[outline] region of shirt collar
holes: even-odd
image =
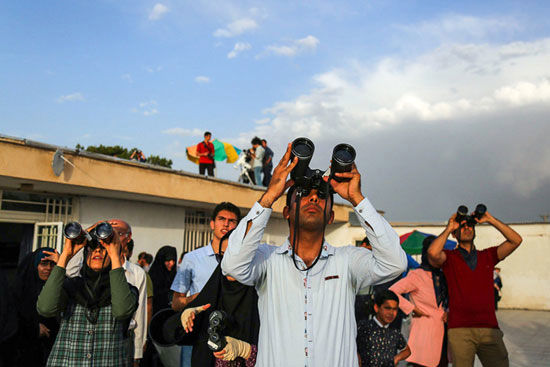
[[[329,255],[334,255],[336,249],[332,246],[325,240],[323,244],[323,248],[321,252],[321,256],[320,257],[321,259],[328,258]],[[292,246],[290,242],[287,237],[287,239],[284,244],[278,247],[275,251],[276,253],[281,254],[287,253],[290,256],[292,256]]]
[[[208,246],[206,246],[206,250],[205,251],[207,256],[215,256],[215,253],[213,249],[212,241],[211,240]]]
[[[375,322],[379,327],[384,328],[389,328],[389,326],[390,324],[383,325],[378,319],[376,316],[373,316],[373,318]]]

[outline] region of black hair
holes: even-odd
[[[127,248],[130,253],[132,253],[134,248],[134,243],[133,239],[129,239],[131,240],[127,243]]]
[[[428,250],[430,246],[435,239],[436,237],[432,235],[430,235],[424,239],[422,244],[421,261],[421,265],[431,265],[429,264],[428,255]]]
[[[153,261],[153,256],[150,254],[146,253],[144,257],[145,261],[149,264],[151,264]]]
[[[374,297],[374,301],[377,306],[380,307],[385,301],[390,300],[396,301],[399,305],[399,299],[397,295],[392,291],[388,289],[386,289],[376,293]]]
[[[211,132],[207,131],[204,133],[204,137],[208,136],[209,134],[211,136],[212,135]]]
[[[288,189],[286,196],[286,207],[287,205],[290,209],[292,198],[292,196],[296,189],[296,187],[297,186],[293,185]],[[331,190],[329,195],[330,197],[330,209],[332,210],[333,205],[334,201],[334,194]]]
[[[183,252],[182,252],[180,256],[179,261],[182,261],[183,257],[188,253],[185,251]]]
[[[371,245],[370,241],[368,237],[369,236],[365,236],[361,242],[361,244],[366,243],[367,245]]]
[[[266,143],[267,145],[267,143],[266,139],[261,139],[262,144],[263,143]]]
[[[261,145],[261,139],[257,137],[255,137],[251,140],[251,144],[254,145]]]
[[[219,204],[218,204],[214,209],[211,220],[215,221],[216,218],[220,211],[225,210],[231,212],[235,214],[237,218],[238,223],[239,222],[241,218],[241,214],[240,210],[237,206],[230,202],[223,202]]]

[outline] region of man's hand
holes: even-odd
[[[50,336],[50,329],[47,328],[44,324],[40,323],[39,324],[39,337],[45,337],[49,338]]]
[[[351,172],[335,173],[335,177],[344,178],[348,180],[341,182],[331,179],[330,183],[336,193],[337,193],[344,199],[350,202],[353,206],[357,206],[364,198],[361,192],[361,176],[357,169],[355,163],[353,163]],[[328,176],[323,178],[325,181],[329,180]]]
[[[193,331],[193,330],[195,315],[207,309],[211,306],[210,304],[206,304],[206,305],[199,306],[191,308],[189,308],[183,311],[180,319],[181,321],[182,326],[183,326],[186,333]]]
[[[457,222],[456,219],[457,214],[455,213],[449,218],[446,229],[451,233],[453,232],[460,227],[460,223]]]
[[[286,151],[280,162],[274,169],[271,181],[266,192],[262,196],[259,201],[260,205],[265,208],[270,208],[277,199],[284,194],[286,189],[293,185],[293,180],[287,180],[287,177],[298,162],[298,158],[296,156],[293,162],[290,162],[291,150],[291,144],[289,143]]]
[[[250,357],[251,350],[251,346],[249,343],[227,336],[226,337],[227,344],[224,349],[218,352],[213,353],[216,358],[221,359],[227,361],[232,361],[239,357],[240,357],[246,360]]]
[[[478,224],[487,223],[493,224],[495,218],[488,212],[487,211],[482,215],[483,216],[479,219],[475,217],[474,218]],[[475,213],[472,213],[472,217],[473,215]]]

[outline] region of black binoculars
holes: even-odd
[[[227,344],[226,338],[223,332],[228,322],[228,316],[225,312],[220,310],[216,310],[211,313],[209,317],[209,326],[207,330],[208,336],[207,346],[213,351],[216,352],[223,350]]]
[[[322,184],[322,178],[327,175],[336,181],[342,182],[350,179],[335,176],[336,173],[350,172],[356,157],[355,149],[350,144],[339,144],[334,147],[331,162],[331,166],[328,170],[324,171],[317,169],[310,169],[309,164],[313,156],[315,148],[313,143],[309,138],[301,137],[294,140],[291,147],[291,162],[297,156],[298,162],[291,172],[290,176],[298,190],[307,195],[311,189],[316,189],[318,193],[326,198],[332,188],[326,189],[327,185]]]
[[[80,244],[85,240],[87,241],[86,246],[93,250],[99,246],[101,246],[100,240],[105,242],[109,242],[112,238],[114,232],[112,226],[107,222],[101,222],[89,232],[82,228],[81,224],[75,221],[76,222],[71,222],[66,225],[63,231],[65,237],[75,243]]]
[[[456,215],[455,221],[460,224],[464,221],[466,221],[466,224],[471,227],[475,226],[477,223],[476,219],[480,220],[485,213],[486,213],[487,209],[486,205],[482,204],[478,204],[473,214],[469,216],[467,206],[463,205],[460,205],[457,210]]]

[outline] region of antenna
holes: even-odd
[[[59,177],[63,171],[64,169],[64,161],[63,152],[59,149],[58,148],[54,154],[52,162],[52,168],[55,175]]]

